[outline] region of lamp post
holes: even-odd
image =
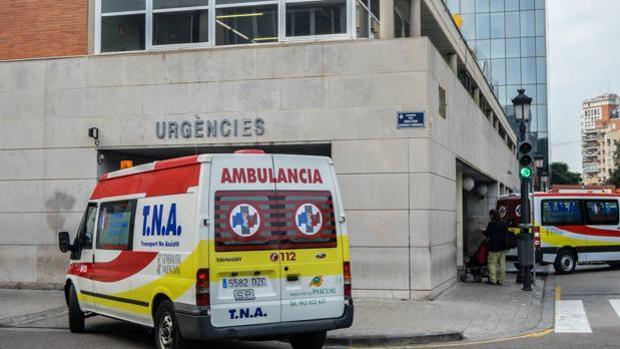
[[[536,168],[536,172],[535,179],[537,183],[537,184],[534,189],[535,190],[543,190],[542,187],[542,174],[544,163],[544,158],[538,151],[534,156],[534,167]]]
[[[533,172],[531,166],[534,160],[531,154],[534,146],[526,140],[527,125],[530,120],[530,110],[532,99],[525,94],[525,89],[518,89],[518,95],[512,101],[514,107],[516,120],[519,124],[520,140],[518,151],[520,169],[521,189],[521,230],[518,241],[518,252],[519,274],[517,278],[518,283],[521,275],[523,282],[523,290],[528,291],[532,291],[531,284],[532,282],[530,270],[534,263],[534,240],[533,236],[530,232],[529,195],[529,186]]]

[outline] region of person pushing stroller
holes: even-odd
[[[501,218],[500,214],[497,210],[493,209],[489,212],[491,219],[483,233],[489,239],[489,252],[487,261],[488,275],[488,284],[497,285],[501,285],[505,282],[506,266],[506,249],[507,251],[506,241],[508,230],[506,223]],[[499,270],[496,269],[499,263]]]

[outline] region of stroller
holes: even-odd
[[[474,281],[478,283],[482,281],[484,277],[488,277],[487,263],[489,248],[489,243],[488,239],[484,239],[478,247],[472,256],[468,257],[465,264],[465,269],[463,274],[461,275],[460,279],[463,283],[468,281],[468,276],[471,275]]]

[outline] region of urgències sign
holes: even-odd
[[[237,137],[243,137],[262,136],[265,132],[265,121],[261,118],[253,118],[232,119],[224,118],[222,119],[204,120],[200,119],[176,121],[155,121],[155,127],[156,137],[160,139],[196,138]]]

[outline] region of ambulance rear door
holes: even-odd
[[[278,232],[273,230],[273,222],[277,220],[278,207],[274,206],[275,187],[273,173],[273,164],[271,155],[249,154],[232,154],[212,156],[209,196],[210,200],[211,223],[209,230],[209,264],[212,322],[215,327],[239,326],[280,322],[281,304],[281,281],[280,264],[278,256],[279,241]]]
[[[284,155],[273,155],[276,178],[276,188],[280,211],[278,225],[281,232],[279,257],[282,277],[282,321],[297,321],[340,317],[344,311],[343,249],[339,245],[337,219],[338,212],[335,181],[331,159],[323,157]]]

